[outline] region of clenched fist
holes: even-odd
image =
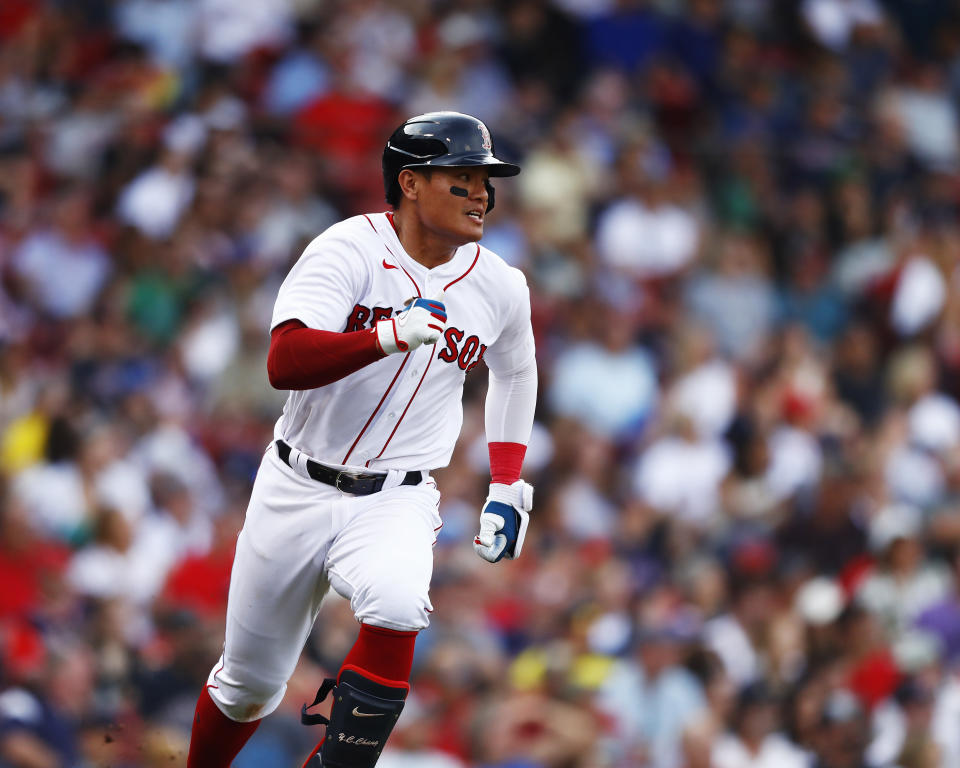
[[[478,555],[491,563],[497,562],[504,557],[515,560],[520,554],[529,523],[529,513],[532,508],[533,486],[519,480],[510,485],[495,483],[490,485],[487,499],[481,511],[480,522],[480,530],[474,541],[474,548]]]
[[[441,300],[443,295],[442,289],[437,297],[431,298],[417,298],[405,306],[395,317],[377,322],[376,329],[378,344],[385,354],[410,351],[424,344],[435,344],[445,331],[447,315],[445,307]]]

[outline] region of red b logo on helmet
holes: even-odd
[[[488,129],[481,121],[478,125],[481,135],[481,144],[483,149],[487,151],[492,151],[492,140]]]

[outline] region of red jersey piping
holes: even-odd
[[[377,460],[382,456],[403,420],[409,408],[416,396],[428,371],[434,357],[432,351],[430,358],[419,381],[415,390],[401,415],[380,452],[373,460]]]
[[[341,463],[345,465],[356,446],[384,402],[403,369],[411,353],[407,352],[396,373],[377,405],[351,446],[346,455]]]
[[[444,287],[444,291],[448,290],[452,285],[466,277],[474,267],[479,259],[480,253],[480,247],[477,243],[477,248],[476,255],[473,261],[468,269],[459,277],[455,279],[449,283]]]

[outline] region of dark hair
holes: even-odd
[[[57,416],[51,422],[49,429],[45,450],[46,459],[52,463],[76,459],[80,445],[80,438],[76,430],[70,422],[63,416]]]

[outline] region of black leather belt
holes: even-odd
[[[308,458],[305,463],[308,475],[315,480],[333,486],[342,492],[354,495],[369,495],[380,491],[386,479],[386,474],[362,473],[354,472],[332,468]],[[284,441],[279,439],[275,441],[279,458],[286,464],[292,468],[290,460],[291,446]],[[423,479],[423,473],[418,471],[412,471],[406,473],[400,485],[419,485]]]

